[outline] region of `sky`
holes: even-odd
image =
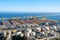
[[[0,12],[60,12],[60,0],[0,0]]]

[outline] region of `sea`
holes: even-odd
[[[55,12],[51,13],[52,12],[48,13],[46,13],[42,12],[44,13],[38,12],[40,13],[36,12],[0,12],[0,18],[6,18],[11,19],[9,18],[17,17],[21,17],[19,18],[24,19],[25,16],[25,19],[31,16],[34,17],[38,17],[38,19],[42,19],[42,17],[46,17],[44,18],[51,20],[55,20],[59,21],[57,24],[59,24],[60,26],[60,17],[60,13],[53,13]],[[0,23],[2,20],[0,19]]]
[[[44,13],[32,12],[0,12],[0,18],[8,18],[17,17],[21,17],[23,20],[24,18],[23,17],[27,17],[32,16],[33,17],[37,17],[41,19],[42,17],[46,17],[46,19],[55,20],[60,20],[60,13]]]

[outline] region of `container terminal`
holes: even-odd
[[[31,17],[29,18],[27,20],[27,18],[23,20],[24,19],[16,18],[8,19],[8,20],[4,18],[0,18],[0,20],[2,20],[0,23],[0,40],[58,40],[56,39],[60,37],[60,26],[59,22],[60,21],[47,19],[44,17],[40,19],[36,17]],[[5,21],[6,20],[8,21]]]

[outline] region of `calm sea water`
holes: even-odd
[[[7,12],[0,12],[0,18],[4,18],[2,17],[6,18],[17,17],[30,16],[37,16],[41,17],[45,16],[46,18],[46,19],[59,20],[60,20],[60,13],[21,13],[15,12],[17,13]]]

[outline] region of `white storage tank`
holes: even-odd
[[[31,36],[35,36],[37,34],[34,32],[35,31],[31,32]]]
[[[42,31],[41,30],[41,28],[40,27],[36,27],[34,30],[38,32]]]
[[[30,28],[26,29],[25,33],[26,32],[27,33],[31,33],[32,31],[32,29],[28,29]]]

